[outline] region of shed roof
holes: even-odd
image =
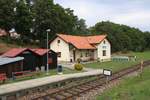
[[[40,56],[42,56],[51,50],[49,49],[44,49],[40,48],[38,49],[31,49],[32,51]]]
[[[53,51],[49,49],[35,48],[37,49],[23,48],[14,48],[6,52],[1,56],[6,57],[15,57],[22,53],[23,52],[27,50],[31,51],[32,52],[37,55],[42,56],[48,52]]]
[[[4,65],[15,62],[20,61],[24,59],[24,57],[18,57],[12,58],[4,57],[0,57],[0,65]]]
[[[1,56],[5,57],[15,57],[24,51],[28,49],[26,48],[14,48],[8,51]]]

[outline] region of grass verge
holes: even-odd
[[[149,89],[150,85],[149,87],[150,81],[150,66],[146,68],[145,68],[143,72],[141,77],[139,76],[137,76],[127,77],[122,80],[119,86],[111,88],[112,89],[107,90],[101,95],[97,97],[97,100],[149,100],[150,96],[150,87]]]
[[[137,60],[135,61],[116,61],[102,62],[97,62],[85,64],[83,65],[86,67],[97,69],[109,69],[113,71],[114,72],[124,68],[126,68],[136,64],[140,63],[141,60],[146,60],[150,59],[150,51],[147,51],[143,52],[132,52],[127,55],[137,56]]]

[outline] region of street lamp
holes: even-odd
[[[48,34],[50,31],[50,29],[48,29],[46,30],[47,34],[47,51],[48,49],[47,53],[47,69],[46,67],[47,74],[48,76],[49,71],[49,67],[48,60],[49,56],[48,53],[49,54],[48,41]]]

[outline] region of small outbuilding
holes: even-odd
[[[54,51],[46,49],[40,49],[42,48],[37,49],[21,48],[16,48],[12,49],[8,51],[1,56],[6,57],[12,58],[20,56],[18,57],[24,57],[23,64],[23,70],[29,70],[33,71],[36,70],[36,66],[37,67],[41,68],[41,66],[44,66],[46,70],[47,60],[47,52],[48,54],[49,59],[48,57],[49,70],[50,69],[57,68],[57,53],[54,52]]]
[[[57,53],[54,52],[54,51],[47,49],[31,49],[35,54],[36,52],[36,63],[38,67],[42,66],[46,66],[45,67],[46,70],[47,60],[47,52],[48,54],[48,59],[49,69],[52,69],[57,68]]]
[[[14,48],[8,51],[1,56],[6,57],[12,58],[20,56],[18,57],[24,57],[23,64],[23,70],[35,70],[36,64],[35,59],[36,61],[36,54],[31,50],[27,48]]]
[[[12,58],[4,57],[0,57],[0,74],[5,73],[6,73],[7,77],[11,77],[12,76],[12,72],[22,71],[23,69],[23,61],[24,57],[16,57]]]

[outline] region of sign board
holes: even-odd
[[[111,76],[112,75],[112,71],[110,70],[104,69],[103,72],[104,75]]]

